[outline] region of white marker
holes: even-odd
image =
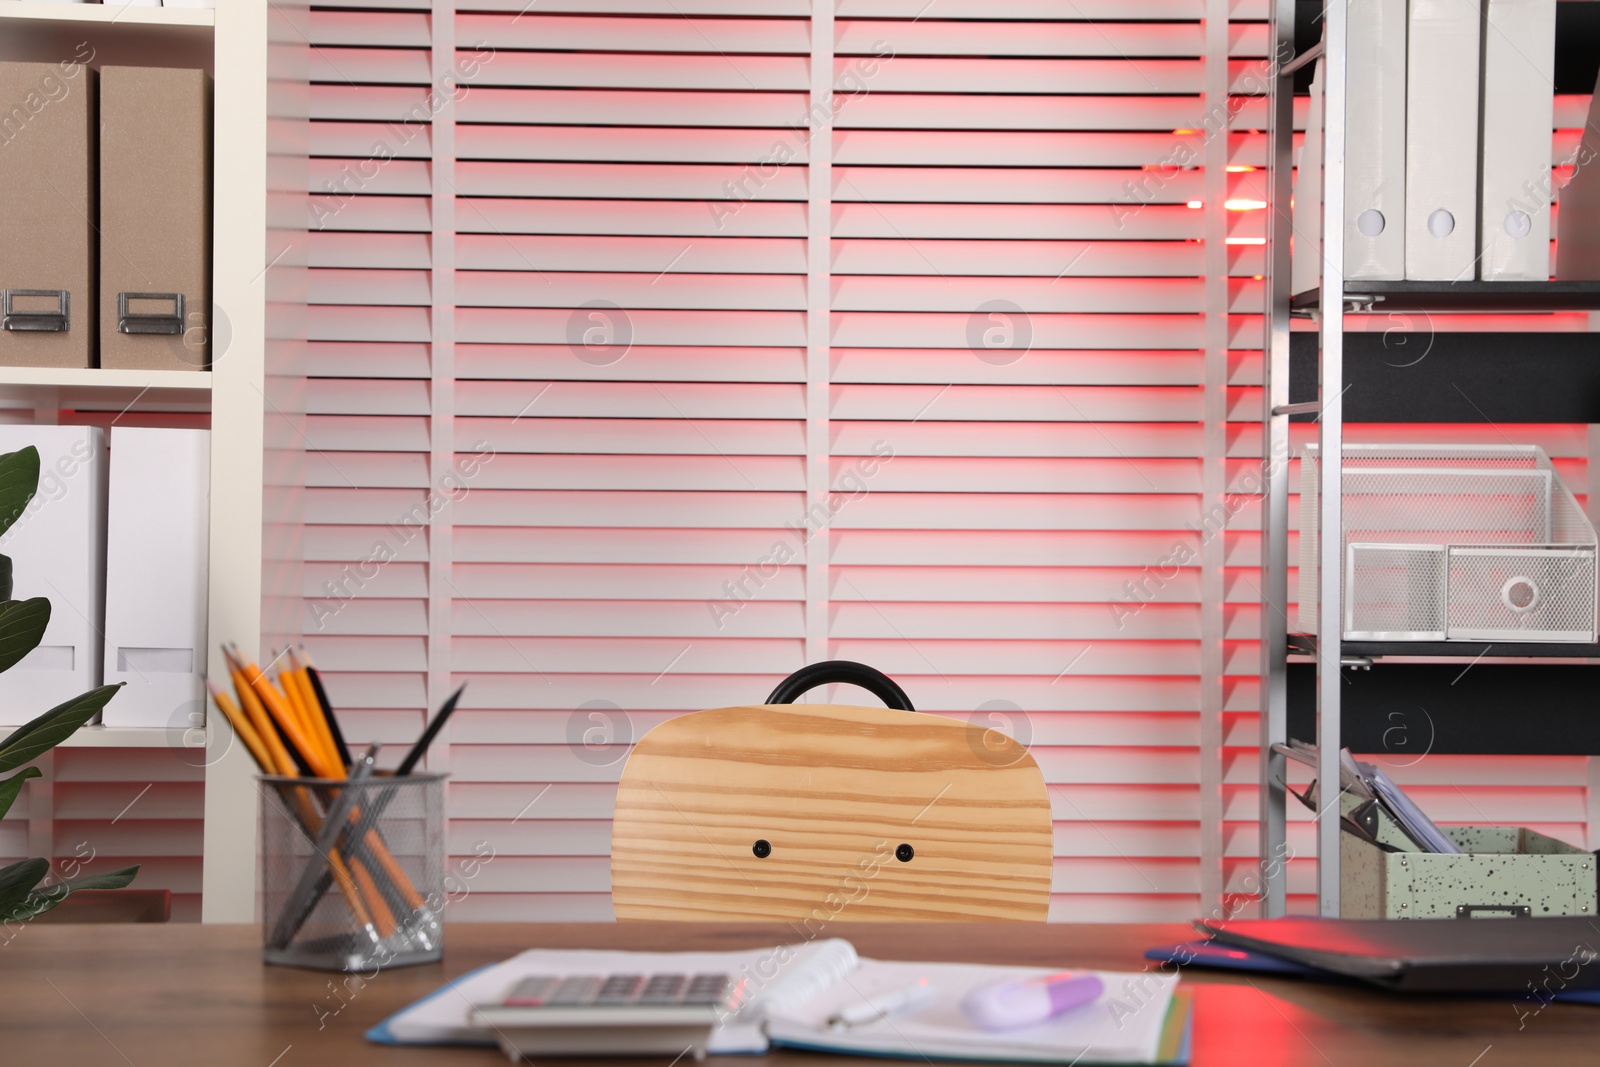
[[[852,1006],[841,1010],[828,1020],[828,1025],[833,1028],[846,1028],[862,1025],[922,1006],[932,999],[936,988],[924,977],[910,986],[874,997]]]

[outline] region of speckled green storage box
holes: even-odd
[[[1374,919],[1579,916],[1595,914],[1597,902],[1596,856],[1527,828],[1484,826],[1440,827],[1465,853],[1457,855],[1420,852],[1387,852],[1348,832],[1341,833],[1341,914],[1343,918]],[[1388,841],[1392,834],[1380,831],[1379,838]]]

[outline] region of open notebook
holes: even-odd
[[[801,945],[722,953],[656,953],[535,949],[459,978],[369,1031],[368,1039],[387,1044],[496,1044],[493,1035],[468,1021],[474,1005],[497,1003],[521,978],[534,974],[724,972],[746,980],[751,993],[743,1008],[719,1025],[708,1046],[712,1054],[764,1052],[772,1044],[831,1051],[905,1057],[1071,1064],[1186,1062],[1189,1000],[1175,997],[1176,977],[1152,973],[1097,972],[1106,989],[1098,1000],[1038,1026],[998,1034],[973,1028],[958,1008],[965,991],[988,981],[1045,975],[1047,970],[979,965],[890,962],[861,959],[847,940],[831,939]],[[918,1008],[849,1029],[831,1029],[826,1021],[841,1009],[925,978],[936,988],[932,999]]]

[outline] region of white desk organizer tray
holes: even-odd
[[[1343,469],[1343,639],[1357,640],[1593,642],[1597,641],[1597,533],[1541,448],[1533,445],[1346,445]],[[1301,463],[1299,623],[1304,632],[1317,633],[1319,448],[1309,445]]]

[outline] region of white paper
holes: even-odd
[[[1055,973],[1046,969],[966,964],[931,964],[863,959],[858,969],[834,987],[799,1008],[770,1012],[766,1026],[772,1041],[845,1052],[861,1052],[917,1058],[963,1058],[975,1060],[1069,1064],[1080,1060],[1093,1063],[1150,1063],[1156,1058],[1178,976],[1156,973],[1094,972],[1106,988],[1097,1000],[1035,1026],[1000,1032],[983,1030],[968,1021],[959,1004],[969,990],[990,982],[1041,977]],[[840,1010],[905,987],[926,978],[935,990],[933,999],[921,1007],[848,1029],[830,1029],[827,1021]]]

